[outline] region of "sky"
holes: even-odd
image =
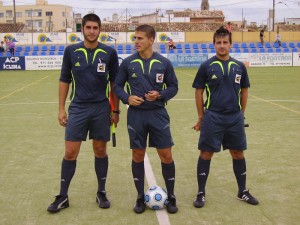
[[[48,4],[64,4],[72,6],[74,12],[82,13],[83,15],[89,12],[93,12],[100,16],[100,18],[111,17],[113,13],[117,13],[120,16],[138,16],[142,14],[154,13],[158,9],[160,13],[164,13],[167,10],[171,10],[182,11],[188,8],[194,10],[200,10],[201,0],[48,0]],[[300,18],[300,0],[223,0],[209,0],[210,10],[223,10],[226,21],[240,21],[244,18],[248,23],[255,22],[259,25],[263,24],[267,25],[267,20],[269,16],[269,9],[273,9],[273,1],[275,2],[275,22],[283,22],[285,18]],[[15,0],[16,5],[35,4],[35,0]],[[11,0],[2,0],[5,5],[11,5],[13,1]]]

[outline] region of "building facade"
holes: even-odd
[[[0,23],[13,24],[14,22],[14,18],[16,19],[16,23],[22,23],[26,25],[29,32],[49,32],[64,31],[75,28],[75,25],[73,17],[73,11],[72,7],[66,5],[56,4],[48,4],[48,1],[44,0],[36,0],[36,5],[14,5],[3,5],[3,1],[0,1]]]

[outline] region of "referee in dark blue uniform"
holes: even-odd
[[[249,192],[246,188],[246,163],[243,152],[247,147],[244,123],[244,112],[245,112],[250,84],[246,68],[243,63],[234,59],[229,56],[230,49],[232,42],[231,35],[229,31],[222,27],[214,33],[213,41],[216,51],[216,55],[203,63],[200,67],[193,83],[195,90],[196,105],[198,113],[198,123],[194,126],[194,130],[201,131],[198,147],[200,151],[197,168],[198,192],[196,199],[194,201],[194,205],[197,209],[203,207],[205,202],[205,187],[210,168],[210,163],[214,153],[220,151],[222,145],[224,149],[229,149],[233,162],[233,168],[236,178],[238,186],[238,199],[245,201],[250,204],[257,205],[258,201]],[[205,89],[207,98],[205,104],[203,102],[203,95]]]
[[[171,147],[174,145],[170,130],[170,121],[169,116],[165,108],[165,103],[176,95],[178,90],[178,82],[173,67],[168,59],[153,51],[152,46],[155,39],[155,31],[152,26],[146,25],[141,25],[135,29],[135,44],[137,52],[123,61],[116,79],[114,91],[123,103],[130,105],[128,111],[127,120],[130,143],[130,147],[133,153],[132,164],[132,172],[138,195],[134,210],[137,214],[145,211],[144,190],[144,158],[146,151],[147,136],[149,135],[149,147],[155,147],[161,160],[162,172],[165,182],[168,194],[168,198],[167,211],[172,214],[177,212],[176,200],[174,194],[175,172],[175,167],[172,156]],[[127,82],[128,88],[128,93],[124,92],[124,87]]]
[[[110,139],[110,123],[117,123],[119,119],[119,100],[112,92],[115,110],[111,116],[109,100],[109,89],[112,89],[116,75],[118,71],[118,58],[115,50],[103,44],[98,42],[101,24],[100,18],[94,14],[88,14],[82,18],[82,30],[84,37],[84,41],[67,47],[64,54],[59,85],[59,112],[58,119],[61,126],[66,127],[65,134],[65,154],[62,163],[60,193],[56,197],[55,201],[48,207],[48,211],[54,213],[69,206],[68,189],[76,168],[76,160],[80,150],[81,142],[86,140],[88,132],[89,134],[89,139],[93,139],[93,147],[95,158],[95,167],[98,183],[98,191],[96,196],[96,200],[100,208],[110,208],[110,203],[106,195],[105,186],[108,167],[108,157],[106,151],[106,144]],[[65,105],[70,83],[72,83],[71,102],[68,112],[68,117],[65,109]]]

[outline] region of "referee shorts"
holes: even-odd
[[[71,102],[68,111],[68,119],[65,132],[65,141],[86,141],[87,133],[89,133],[89,139],[99,140],[108,142],[110,139],[110,109],[109,100],[104,100],[106,101],[95,103],[77,103]]]
[[[198,144],[198,149],[205,151],[219,152],[221,149],[221,145],[223,146],[223,150],[229,149],[232,150],[246,150],[247,146],[245,130],[244,125],[244,115],[242,111],[227,114],[215,112],[209,110],[205,110],[204,116],[201,123],[201,127],[200,136]]]
[[[170,129],[170,119],[168,114],[165,108],[160,108],[148,110],[146,109],[137,109],[129,106],[127,117],[127,124],[130,141],[130,149],[145,149],[146,147],[147,137],[149,133],[149,147],[153,147],[161,149],[170,147],[174,145]]]

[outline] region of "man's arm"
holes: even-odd
[[[65,83],[60,81],[59,84],[59,111],[58,118],[60,125],[65,127],[67,123],[67,115],[65,110],[65,106],[67,95],[68,95],[69,87],[70,84],[69,83]]]
[[[193,128],[194,129],[197,131],[201,130],[201,127],[200,127],[202,119],[203,119],[204,111],[203,95],[204,89],[196,89],[195,92],[195,99],[196,105],[198,116],[198,120],[196,124]]]
[[[241,91],[240,102],[243,113],[245,113],[247,103],[248,95],[248,88],[242,88]]]

